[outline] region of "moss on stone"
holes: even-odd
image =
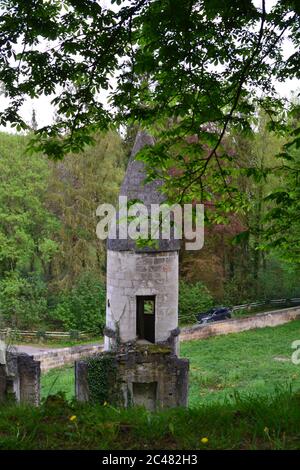
[[[166,345],[158,344],[150,344],[148,345],[142,345],[138,346],[138,350],[142,352],[144,352],[144,351],[150,354],[170,354],[172,351],[171,347]]]

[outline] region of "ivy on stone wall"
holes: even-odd
[[[120,378],[119,378],[117,361],[115,357],[109,353],[105,353],[98,356],[88,359],[87,363],[88,369],[87,378],[89,390],[89,398],[91,402],[101,404],[107,403],[119,405],[122,400],[122,395],[120,387]]]

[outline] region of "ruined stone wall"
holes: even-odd
[[[4,402],[9,399],[13,399],[17,402],[38,405],[40,401],[40,363],[34,360],[33,357],[23,353],[18,353],[8,352],[6,364],[0,364],[0,402]]]
[[[122,380],[122,390],[125,407],[130,406],[131,404],[144,406],[151,411],[167,408],[181,406],[187,406],[188,378],[188,361],[184,359],[180,359],[175,356],[159,353],[146,356],[142,354],[131,357],[127,355],[120,358],[120,373]],[[130,367],[127,366],[130,362]]]
[[[0,364],[0,403],[4,402],[6,397],[6,389],[7,385],[6,380],[6,375],[5,366],[4,364]]]
[[[40,401],[40,378],[41,372],[40,367],[40,363],[36,361],[30,356],[26,354],[18,354],[18,372],[17,370],[19,385],[19,401],[22,403],[29,403],[35,405],[39,405]]]
[[[117,406],[128,407],[132,405],[139,406],[144,406],[150,411],[179,406],[187,406],[188,392],[188,382],[189,360],[181,359],[171,353],[169,349],[151,345],[121,353],[111,353],[105,352],[91,361],[82,361],[76,362],[75,370],[76,396],[78,400],[83,401],[108,402]],[[97,367],[97,362],[101,367],[101,361],[106,362],[108,358],[112,361],[114,372],[114,380],[110,383],[110,373],[106,378],[98,376],[95,384],[91,385],[90,371],[94,371]],[[104,387],[107,393],[102,394]]]
[[[136,339],[136,296],[156,295],[156,310],[155,337],[156,342],[162,342],[167,340],[171,333],[178,325],[178,251],[154,253],[136,253],[128,251],[114,251],[108,250],[107,257],[107,298],[106,327],[115,331],[117,322],[121,334],[120,338],[122,342],[132,341]],[[105,350],[109,349],[113,340],[105,337]]]

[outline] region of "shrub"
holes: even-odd
[[[179,294],[179,320],[180,324],[188,324],[195,323],[195,315],[208,309],[213,305],[213,298],[209,291],[203,283],[199,282],[192,284],[188,283],[185,281],[180,281]]]
[[[34,276],[30,277],[22,277],[19,273],[13,272],[0,281],[0,315],[4,324],[11,327],[20,329],[37,326],[44,322],[47,314],[47,289],[45,283],[39,278]]]
[[[105,310],[106,296],[104,287],[101,281],[91,273],[84,273],[70,291],[65,291],[61,296],[54,312],[54,317],[62,322],[64,328],[69,331],[74,330],[101,333],[105,324]]]
[[[256,295],[256,282],[251,274],[245,273],[244,272],[243,276],[236,276],[229,280],[224,283],[224,292],[223,303],[226,305],[238,305],[255,301],[260,300]]]

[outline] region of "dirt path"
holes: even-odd
[[[35,346],[17,345],[12,346],[17,350],[17,352],[25,353],[31,355],[40,354],[38,353],[44,352],[48,352],[56,350],[62,348],[52,348],[48,346]]]
[[[72,346],[59,347],[39,346],[16,345],[15,345],[12,346],[18,351],[16,352],[25,353],[31,355],[37,355],[41,353],[46,353],[59,351],[68,348],[68,349],[77,347],[76,345]],[[95,342],[93,343],[89,343],[85,345],[80,345],[83,346],[90,347],[95,346],[102,345],[102,342]]]

